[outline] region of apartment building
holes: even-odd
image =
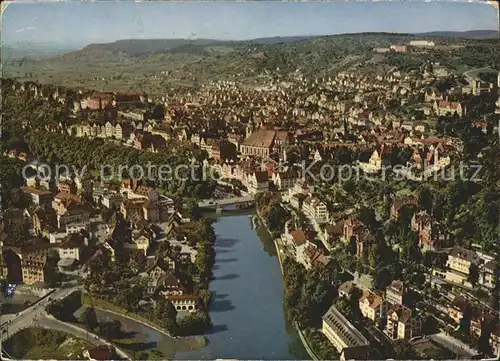
[[[359,304],[360,310],[364,317],[369,318],[373,323],[379,324],[382,318],[386,313],[388,308],[387,303],[381,296],[374,293],[368,290],[364,290],[362,295],[359,300]]]
[[[392,305],[401,305],[404,303],[405,287],[403,282],[399,280],[394,280],[386,289],[386,301]]]
[[[42,252],[38,252],[34,252],[24,253],[21,260],[22,274],[23,283],[29,285],[33,284],[36,282],[46,282],[48,277],[47,260],[47,256]]]
[[[331,306],[329,310],[325,314],[322,319],[322,332],[341,355],[344,354],[343,359],[351,359],[345,356],[355,350],[358,355],[357,359],[367,359],[370,354],[370,345],[368,341],[343,315],[337,310],[335,306]]]
[[[267,172],[263,171],[256,171],[258,172],[254,172],[248,176],[247,185],[247,186],[249,193],[254,194],[268,191],[269,187],[269,177]]]
[[[101,202],[106,208],[111,209],[119,209],[122,202],[123,198],[121,194],[117,192],[113,192],[107,191],[102,194],[101,198]]]
[[[303,204],[303,212],[309,217],[313,219],[320,224],[327,223],[329,216],[326,204],[318,198],[314,196],[309,196],[304,199]]]
[[[31,197],[32,202],[37,205],[39,205],[45,209],[50,208],[53,199],[53,195],[51,192],[47,191],[40,190],[32,187],[22,187],[23,192]]]
[[[272,178],[272,180],[277,189],[281,191],[288,191],[293,188],[298,179],[298,175],[294,173],[295,172],[288,170],[290,171],[282,172],[277,172],[273,173]]]
[[[401,339],[410,339],[421,334],[422,324],[421,318],[410,309],[402,305],[393,305],[389,310],[387,314],[387,323],[384,331],[392,340]]]
[[[498,280],[499,270],[498,263],[493,260],[487,262],[480,268],[479,275],[479,284],[484,287],[490,289],[494,289]]]
[[[446,264],[447,271],[446,272],[445,279],[450,282],[471,286],[469,280],[469,276],[471,269],[471,267],[479,265],[480,259],[476,252],[469,250],[459,246],[455,246],[451,251],[449,255]]]

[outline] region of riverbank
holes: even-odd
[[[174,359],[185,360],[242,359],[269,360],[304,360],[310,359],[295,328],[287,320],[283,311],[283,285],[281,272],[275,258],[275,249],[272,239],[268,239],[264,226],[253,230],[250,215],[255,215],[255,211],[250,214],[220,215],[214,225],[216,236],[214,247],[216,255],[213,278],[210,284],[210,290],[213,294],[213,299],[208,312],[213,323],[213,329],[206,334],[209,342],[205,348],[189,352],[177,352]]]
[[[294,325],[295,328],[305,349],[312,360],[321,360],[315,354],[311,348],[302,330],[296,325]],[[284,272],[282,262],[282,249],[278,243],[282,240],[278,239],[272,239],[275,247],[278,260],[282,276]],[[271,238],[272,234],[267,226],[258,209],[256,206],[256,213],[262,225],[268,233]]]
[[[137,314],[132,315],[126,310],[116,305],[101,299],[93,297],[83,291],[82,296],[82,305],[84,306],[91,307],[114,314],[118,316],[124,317],[149,327],[162,334],[173,339],[177,338],[176,336],[172,336],[169,332],[165,330],[160,328],[156,325],[153,325],[151,321],[146,319],[141,316]]]
[[[305,349],[312,360],[320,360],[320,358],[316,356],[316,355],[310,346],[302,330],[296,325],[294,325]],[[282,256],[282,251],[280,241],[279,239],[276,239],[273,241],[275,245],[279,263],[282,275],[283,275]]]

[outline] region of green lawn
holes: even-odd
[[[4,344],[5,349],[14,359],[41,359],[76,360],[85,359],[82,352],[94,346],[92,344],[82,339],[77,338],[71,335],[61,331],[51,330],[33,327],[22,330],[8,339]]]
[[[437,345],[430,341],[426,341],[415,346],[416,350],[426,358],[429,359],[441,360],[448,359],[452,359],[454,355],[450,351]]]

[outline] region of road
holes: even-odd
[[[459,340],[452,337],[443,333],[436,334],[428,336],[437,343],[445,347],[453,352],[458,355],[469,358],[479,355],[479,352],[471,348],[467,345]]]
[[[82,288],[83,286],[79,285],[70,288],[58,289],[48,297],[30,307],[12,318],[3,322],[1,326],[3,339],[13,335],[23,329],[30,327],[40,327],[62,331],[66,332],[82,339],[90,340],[92,344],[101,345],[111,345],[107,341],[74,325],[63,322],[56,319],[45,311],[46,306],[56,301],[69,295],[69,294]],[[129,359],[126,353],[114,346],[119,356],[124,358]]]
[[[11,321],[8,326],[10,334],[16,329],[23,328],[31,322],[36,313],[38,313],[47,305],[61,298],[65,297],[69,294],[81,288],[83,286],[74,286],[74,287],[62,289],[57,289],[49,295],[41,300],[32,304],[29,308],[17,314],[13,315],[1,315],[1,324],[2,328],[6,325],[8,321]]]
[[[484,67],[472,69],[465,72],[462,74],[466,77],[469,82],[470,83],[471,83],[473,78],[474,78],[474,75],[471,76],[470,73],[477,73],[481,71],[482,70],[491,70],[491,67],[487,66],[488,67]]]

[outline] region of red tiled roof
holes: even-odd
[[[297,246],[303,245],[307,240],[305,233],[300,229],[296,230],[295,230],[290,233],[295,244]]]

